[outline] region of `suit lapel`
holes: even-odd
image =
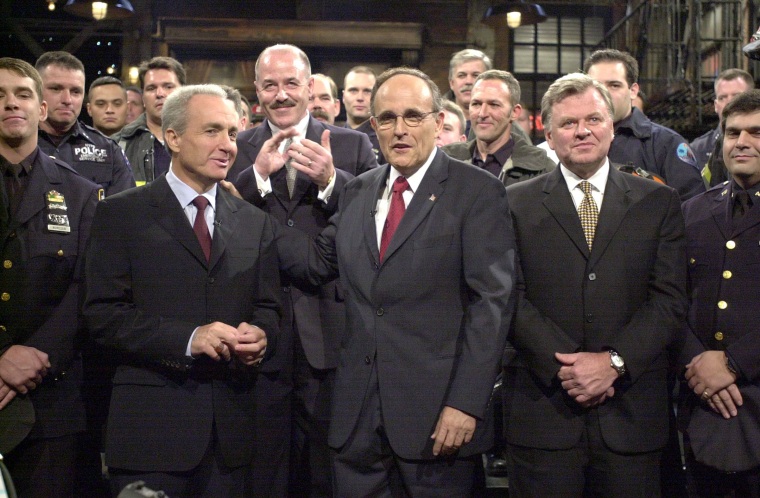
[[[732,215],[732,198],[730,194],[730,187],[726,186],[713,198],[714,202],[710,210],[716,225],[726,240],[730,239],[733,224]]]
[[[593,266],[601,257],[618,230],[631,204],[631,200],[628,194],[630,188],[623,173],[619,172],[616,168],[610,166],[609,173],[594,239],[593,248],[590,257],[590,265]]]
[[[544,206],[550,213],[583,255],[588,258],[590,252],[583,231],[578,214],[569,191],[567,187],[567,183],[562,175],[560,168],[556,168],[552,173],[548,174],[544,186],[544,192],[547,194],[543,201]]]
[[[388,164],[382,167],[379,167],[372,173],[375,177],[371,187],[366,198],[364,208],[364,213],[368,213],[367,218],[361,218],[368,220],[363,223],[363,227],[365,242],[375,262],[379,261],[379,242],[377,238],[377,229],[374,212],[375,213],[378,201],[385,189],[390,167]]]
[[[421,182],[401,220],[386,251],[384,261],[388,260],[393,254],[411,235],[428,215],[443,191],[445,182],[448,176],[448,157],[442,151],[436,151],[436,155]]]
[[[209,268],[212,270],[222,257],[227,248],[227,244],[237,229],[237,218],[233,214],[238,210],[231,201],[229,194],[220,187],[217,188],[214,233],[212,239],[212,246],[209,261]]]
[[[157,222],[176,240],[205,266],[207,262],[199,242],[182,208],[167,182],[164,175],[147,186],[150,190],[150,204],[153,211],[153,215]]]

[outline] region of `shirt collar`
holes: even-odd
[[[425,163],[413,174],[406,178],[412,192],[416,192],[420,184],[431,164],[435,156],[437,149],[435,146]],[[391,167],[387,185],[392,185],[393,183],[401,174],[395,167]]]
[[[632,111],[631,114],[617,123],[614,124],[614,133],[617,134],[620,132],[627,132],[627,134],[632,134],[637,138],[646,138],[651,136],[652,132],[652,123],[638,108],[632,107]]]
[[[193,189],[177,177],[173,172],[173,165],[170,164],[169,170],[166,174],[166,179],[171,189],[175,195],[183,209],[189,205],[199,194]],[[210,190],[201,195],[207,198],[211,207],[215,210],[216,193],[218,184],[214,184]]]
[[[306,114],[294,127],[297,133],[297,141],[306,137],[307,129],[310,117],[310,114],[307,112]],[[270,121],[268,119],[268,123],[271,132],[273,136],[277,133],[282,130],[276,126]],[[293,138],[296,140],[296,137]]]
[[[19,163],[23,168],[27,175],[31,174],[32,167],[37,158],[38,154],[40,150],[37,146],[32,152]],[[7,167],[13,164],[4,157],[5,156],[0,155],[0,167],[4,172]]]
[[[512,155],[513,153],[515,142],[510,136],[509,140],[504,144],[495,152],[491,154],[498,162],[502,167]],[[477,142],[473,152],[472,163],[475,164],[482,164],[486,162],[487,156],[485,160],[481,158],[481,155],[478,149]]]
[[[605,188],[609,174],[610,163],[608,158],[605,158],[605,161],[601,168],[590,177],[588,181],[596,190],[604,194]],[[570,191],[572,191],[584,180],[564,166],[565,165],[560,164],[560,169]]]
[[[760,182],[746,190],[750,197],[753,198],[753,203],[760,202],[755,198],[760,196]],[[731,187],[731,193],[732,199],[736,193],[744,189],[736,183],[735,179],[731,179],[730,183]]]

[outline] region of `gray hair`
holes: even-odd
[[[226,94],[226,98],[232,102],[237,113],[241,119],[245,114],[245,110],[243,107],[242,95],[236,88],[226,85],[220,84],[219,86],[224,90]]]
[[[306,71],[305,77],[308,78],[311,76],[311,66],[308,57],[303,50],[296,46],[291,44],[277,44],[266,48],[263,50],[257,59],[255,65],[255,77],[256,81],[259,81],[259,66],[264,57],[275,51],[290,51],[299,57],[305,65]]]
[[[201,84],[199,85],[189,85],[180,87],[169,95],[164,103],[162,111],[162,134],[165,136],[167,129],[173,129],[177,134],[182,135],[186,131],[187,123],[187,109],[191,98],[197,95],[207,95],[216,96],[228,100],[227,94],[221,86],[213,84]]]
[[[465,49],[454,53],[450,61],[449,74],[449,82],[453,79],[456,68],[466,62],[477,60],[482,61],[487,71],[493,68],[492,62],[488,56],[480,50],[472,49]]]
[[[600,94],[604,101],[608,110],[611,119],[614,114],[614,110],[612,100],[609,92],[603,84],[582,73],[571,73],[558,79],[551,85],[542,98],[541,107],[541,114],[543,123],[545,130],[550,131],[551,129],[552,110],[553,106],[566,98],[584,93],[590,88],[594,89]]]
[[[512,106],[514,106],[520,103],[521,95],[521,88],[517,79],[509,72],[501,70],[491,69],[480,74],[477,78],[473,87],[479,82],[485,80],[499,80],[506,84],[510,94],[510,102]]]
[[[377,77],[372,93],[370,104],[371,114],[375,116],[375,101],[377,93],[380,87],[391,78],[398,75],[410,75],[421,79],[427,84],[432,96],[432,107],[431,111],[436,113],[440,112],[443,107],[443,100],[439,88],[431,78],[426,74],[418,69],[407,67],[398,67],[386,70],[381,75]]]

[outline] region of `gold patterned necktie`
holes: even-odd
[[[288,157],[285,163],[286,173],[286,179],[289,195],[292,199],[297,174],[297,170],[291,165],[292,159]],[[285,143],[283,150],[283,154],[287,154],[288,149],[293,142],[293,138],[288,138]]]
[[[592,186],[588,181],[584,180],[578,185],[585,195],[578,209],[578,212],[583,230],[590,250],[592,249],[593,242],[595,234],[595,230],[598,222],[598,207],[591,194]]]

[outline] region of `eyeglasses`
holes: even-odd
[[[438,111],[432,111],[424,113],[421,113],[417,111],[408,111],[401,115],[390,112],[384,113],[379,116],[372,116],[378,129],[386,129],[395,126],[398,118],[401,117],[406,125],[410,127],[419,127],[424,119],[433,114],[437,114]]]

